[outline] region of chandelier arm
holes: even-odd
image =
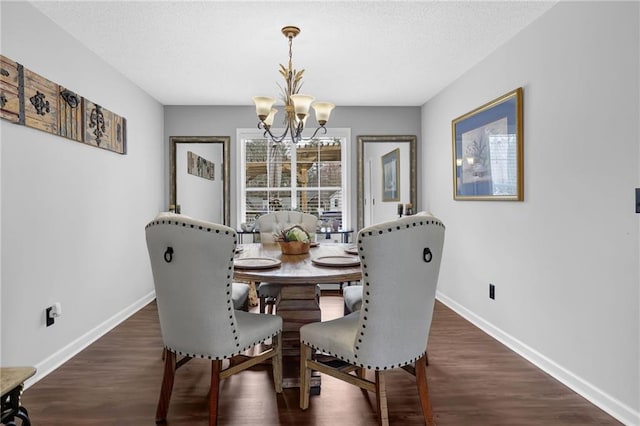
[[[271,131],[269,126],[266,126],[262,121],[258,123],[258,129],[262,130],[264,129],[263,137],[266,138],[270,138],[275,142],[279,143],[283,141],[286,136],[287,132],[286,132],[282,135],[278,137],[274,135]]]
[[[314,139],[320,130],[324,131],[322,133],[323,135],[327,133],[327,131],[326,127],[322,126],[321,126],[317,128],[316,129],[312,135],[309,139]]]
[[[295,144],[299,143],[300,135],[297,129],[298,128],[293,125],[293,121],[290,121],[288,126],[288,130],[290,133],[292,142]]]

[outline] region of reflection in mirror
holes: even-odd
[[[180,213],[211,222],[230,225],[230,173],[229,169],[230,143],[230,136],[193,137],[171,136],[170,141],[170,206],[179,206]]]
[[[408,206],[415,213],[417,209],[417,167],[416,150],[417,138],[413,135],[406,136],[358,136],[358,186],[357,191],[358,229],[377,223],[397,218],[400,212],[400,206],[404,215]]]

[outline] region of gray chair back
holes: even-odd
[[[146,226],[146,240],[152,269],[162,336],[165,346],[170,350],[179,354],[216,359],[221,359],[237,352],[236,342],[238,335],[232,298],[231,285],[233,273],[233,259],[237,241],[237,234],[233,229],[223,225],[201,221],[185,216],[174,214],[160,214]]]
[[[364,228],[358,234],[358,244],[362,266],[363,298],[355,344],[355,352],[358,362],[369,368],[385,369],[401,366],[420,358],[426,351],[428,336],[432,320],[436,289],[443,249],[445,228],[440,220],[432,216],[407,216],[402,218]]]
[[[294,211],[278,211],[261,215],[257,220],[258,227],[260,234],[261,243],[271,243],[275,242],[273,234],[296,225],[301,226],[310,236],[312,241],[314,240],[317,226],[318,218],[311,214]]]

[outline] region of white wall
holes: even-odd
[[[223,145],[218,143],[214,144],[192,143],[176,143],[176,204],[180,205],[181,213],[193,217],[217,223],[224,223],[223,182],[224,177],[223,166]],[[188,173],[187,160],[188,151],[214,164],[214,181]]]
[[[26,2],[1,2],[2,17],[1,26],[2,53],[52,81],[65,86],[127,119],[128,155],[120,155],[29,128],[0,120],[1,141],[2,249],[1,301],[2,311],[2,366],[33,365],[39,369],[36,381],[91,341],[148,302],[153,296],[153,284],[144,237],[144,226],[164,205],[164,177],[163,110],[161,105],[84,47]],[[55,302],[62,302],[63,314],[52,327],[45,327],[45,308]]]
[[[440,299],[627,424],[640,424],[639,218],[634,212],[634,188],[639,186],[639,49],[639,2],[562,2],[422,107],[424,196],[427,207],[448,226],[439,285]],[[453,201],[452,192],[451,120],[519,86],[524,87],[524,124],[525,202]],[[488,283],[496,284],[496,300],[488,299]]]
[[[245,106],[166,106],[165,111],[165,143],[168,148],[170,136],[231,136],[230,173],[232,179],[230,187],[231,195],[231,222],[233,227],[240,226],[236,223],[237,185],[234,176],[239,176],[234,170],[236,163],[236,130],[257,125],[257,118],[255,114],[255,107]],[[418,139],[417,155],[420,155],[421,120],[419,107],[368,107],[338,106],[332,113],[328,128],[351,128],[351,149],[350,153],[354,167],[351,167],[351,182],[356,182],[357,166],[357,137],[363,135],[416,135]],[[357,229],[356,199],[357,185],[354,184],[350,193],[351,207],[352,229]],[[418,166],[418,181],[417,204],[421,206],[421,167]],[[168,205],[169,200],[167,191],[165,203]],[[167,159],[165,167],[169,167]]]

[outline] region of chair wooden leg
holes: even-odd
[[[217,426],[218,408],[219,387],[220,383],[220,374],[222,367],[222,360],[212,360],[211,367],[211,382],[209,398],[209,426]]]
[[[361,379],[366,379],[366,370],[364,367],[360,367],[355,370],[355,372],[357,377]],[[369,391],[368,390],[364,388],[360,388],[361,393],[368,399],[368,395]]]
[[[429,395],[426,371],[426,354],[415,362],[416,380],[420,399],[426,426],[431,426],[435,425],[433,418],[433,414],[431,405]]]
[[[386,376],[384,371],[376,370],[375,374],[376,392],[376,399],[378,411],[378,419],[379,425],[384,426],[388,426],[389,424],[388,411],[386,389]]]
[[[163,379],[156,413],[156,423],[165,423],[167,415],[174,382],[176,367],[176,355],[174,352],[166,351],[164,353],[164,360],[165,362]]]
[[[262,296],[260,296],[259,299],[259,312],[261,313],[265,313],[266,298]]]
[[[307,365],[307,360],[311,360],[312,352],[312,348],[301,342],[300,351],[301,349],[300,364],[300,408],[305,411],[309,405],[310,388],[311,376],[311,369]]]
[[[282,333],[277,334],[279,335],[274,336],[272,340],[273,344],[272,349],[275,350],[276,354],[272,359],[273,374],[276,393],[282,393],[283,389],[282,385],[283,379],[283,375],[282,364],[283,360],[282,355]]]

